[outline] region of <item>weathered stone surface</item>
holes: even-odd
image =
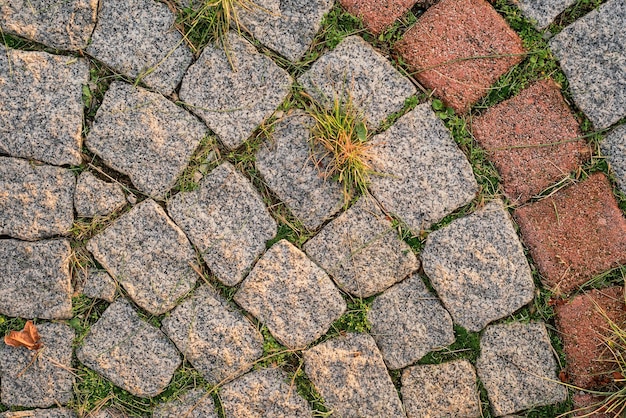
[[[626,21],[626,3],[621,0],[611,0],[578,20],[563,30],[550,41],[550,47],[556,56],[568,80],[571,93],[576,104],[589,118],[597,129],[606,128],[626,115],[626,48],[626,31],[615,29],[623,26]]]
[[[170,188],[174,186],[178,177],[184,170],[192,154],[207,131],[206,127],[192,115],[169,101],[159,94],[121,82],[114,82],[110,86],[98,111],[92,128],[86,140],[87,148],[102,158],[105,163],[114,169],[128,175],[136,187],[154,198],[162,199]]]
[[[117,409],[113,408],[107,408],[102,410],[96,411],[92,411],[89,415],[88,413],[87,418],[128,418],[126,414]]]
[[[97,178],[91,172],[85,171],[79,175],[74,196],[74,206],[79,217],[85,217],[106,216],[126,205],[126,198],[120,186],[114,183],[108,183]]]
[[[517,0],[515,2],[526,16],[536,22],[535,27],[540,30],[545,28],[551,24],[557,16],[570,6],[577,2],[574,0]]]
[[[236,302],[266,325],[273,336],[284,345],[291,348],[301,348],[314,341],[328,331],[332,323],[342,315],[346,308],[345,302],[327,274],[306,257],[304,253],[285,240],[281,240],[270,248],[256,264],[233,298]]]
[[[175,371],[181,363],[180,355],[170,340],[157,328],[141,320],[128,301],[119,299],[108,307],[99,320],[92,326],[83,343],[76,351],[77,358],[86,366],[94,370],[118,386],[136,396],[143,397],[153,397],[162,392],[169,383]]]
[[[418,233],[428,227],[456,209],[470,202],[478,192],[478,186],[467,158],[454,142],[448,130],[431,109],[428,103],[419,106],[399,119],[390,129],[372,138],[372,163],[374,170],[383,174],[371,176],[370,190],[386,210],[402,219],[414,233]]]
[[[401,393],[408,418],[432,417],[447,418],[476,418],[481,416],[481,407],[478,392],[476,373],[472,365],[467,360],[460,360],[441,364],[425,365],[420,365],[408,368],[402,373],[402,386]]]
[[[218,418],[213,399],[210,393],[200,389],[195,389],[187,392],[178,398],[174,400],[156,407],[152,414],[152,418]]]
[[[401,369],[417,361],[429,352],[452,344],[455,340],[452,320],[435,295],[430,293],[417,273],[389,289],[375,299],[367,315],[368,321],[371,325],[371,334],[375,340],[387,365],[391,369]]]
[[[167,216],[164,210],[153,201],[148,199],[137,205],[129,212],[120,217],[109,227],[88,242],[87,248],[116,281],[124,287],[131,298],[140,306],[156,316],[170,310],[176,305],[176,301],[190,291],[195,285],[197,274],[193,269],[196,259],[194,250],[184,234]]]
[[[502,16],[485,0],[443,0],[427,10],[413,27],[409,29],[395,47],[413,72],[420,83],[429,89],[447,105],[459,113],[464,113],[477,101],[488,93],[492,85],[513,66],[522,61],[525,52],[520,38],[508,25]]]
[[[349,333],[345,336],[341,336],[327,341],[303,352],[305,371],[324,400],[327,407],[343,418],[350,418],[405,417],[400,399],[385,367],[383,359],[373,339],[369,335]]]
[[[275,368],[254,371],[224,386],[220,392],[220,397],[224,410],[225,416],[240,418],[271,417],[276,418],[300,418],[313,417],[312,412],[306,400],[301,397],[284,372]]]
[[[513,323],[489,326],[483,332],[480,343],[481,354],[476,364],[478,375],[485,387],[493,410],[496,416],[510,414],[533,407],[553,404],[567,400],[567,388],[558,382],[556,371],[557,366],[547,331],[543,323],[536,322],[527,324]]]
[[[71,300],[72,290],[69,263],[71,249],[68,241],[63,239],[33,242],[26,242],[10,239],[2,239],[0,243],[0,277],[0,314],[14,317],[52,319],[66,319],[72,317],[72,307]]]
[[[295,112],[276,124],[271,140],[264,143],[256,154],[256,166],[270,189],[284,202],[291,211],[310,231],[315,229],[341,209],[343,202],[343,193],[339,183],[325,180],[324,175],[320,168],[315,165],[311,157],[311,148],[309,141],[311,134],[310,130],[315,124],[314,120],[302,112]]]
[[[243,144],[260,124],[273,113],[290,92],[292,80],[288,73],[279,67],[268,57],[258,52],[255,47],[246,40],[230,31],[229,36],[229,53],[228,58],[223,49],[208,45],[198,59],[185,75],[180,91],[180,97],[220,138],[227,147],[233,149]]]
[[[186,358],[203,376],[209,383],[216,384],[224,380],[234,378],[248,371],[263,352],[263,339],[261,335],[251,323],[218,295],[216,291],[207,285],[197,288],[193,296],[182,303],[168,317],[163,320],[163,330],[176,345]]]
[[[82,85],[87,83],[89,69],[86,61],[65,56],[57,56],[42,52],[30,52],[8,49],[0,45],[0,132],[0,152],[12,156],[38,160],[55,165],[79,165],[82,160],[80,148],[82,143],[81,135],[83,114]],[[0,16],[2,16],[2,3],[0,3]]]
[[[603,153],[607,158],[618,185],[622,192],[626,194],[626,125],[616,128],[604,138],[601,144],[601,148]]]
[[[169,94],[178,86],[187,68],[193,60],[193,56],[185,44],[180,33],[174,28],[175,16],[165,4],[151,0],[108,0],[101,3],[97,23],[91,41],[86,51],[115,70],[132,78],[138,78],[147,85],[165,94]]]
[[[416,93],[416,88],[407,78],[403,76],[378,52],[373,47],[358,36],[350,36],[345,39],[332,51],[327,53],[318,59],[309,70],[297,80],[311,96],[324,105],[331,106],[335,98],[346,99],[349,95],[355,108],[362,114],[370,128],[375,128],[389,116],[393,113],[402,110],[406,98]]]
[[[73,208],[73,199],[76,181],[72,171],[61,168],[42,165],[34,165],[25,160],[5,157],[0,156],[0,235],[6,235],[25,240],[32,240],[67,234],[72,226],[74,217]]]
[[[73,397],[73,386],[76,376],[71,372],[72,362],[72,347],[74,332],[69,326],[61,323],[44,323],[35,325],[41,338],[42,347],[38,352],[29,350],[23,347],[18,348],[9,346],[4,344],[0,345],[0,360],[1,400],[3,405],[8,406],[37,407],[41,408],[56,405],[66,405]]]
[[[8,412],[0,413],[0,418],[68,418],[78,418],[75,412],[69,409],[63,408],[54,408],[52,409],[39,409],[24,411],[17,411],[13,412],[9,411]]]
[[[71,0],[52,2],[48,0],[8,0],[0,2],[0,28],[7,33],[12,33],[44,44],[57,49],[72,50],[80,50],[86,47],[96,22],[98,0]]]
[[[423,3],[425,0],[381,0],[374,2],[370,0],[340,0],[341,5],[351,14],[360,18],[369,31],[376,35],[378,35],[391,25],[411,8],[416,3]]]
[[[178,194],[168,202],[168,211],[172,218],[186,233],[201,253],[210,270],[220,281],[229,286],[234,286],[242,280],[258,257],[265,251],[267,241],[276,235],[277,225],[266,209],[260,196],[249,181],[229,163],[223,163],[202,179],[197,190]]]
[[[102,271],[92,270],[89,274],[84,285],[83,291],[84,295],[90,298],[95,298],[104,300],[110,303],[115,299],[115,295],[117,288],[117,284],[106,271]]]
[[[531,301],[534,296],[534,285],[529,266],[509,215],[500,201],[493,201],[480,210],[466,217],[454,221],[449,225],[430,234],[421,256],[424,270],[445,306],[456,323],[473,332],[479,331],[489,323],[513,313]]]
[[[241,26],[262,43],[292,61],[298,61],[310,46],[321,26],[323,16],[332,8],[334,0],[256,0],[255,6],[246,8],[238,7],[238,14]]]
[[[331,275],[340,288],[358,297],[368,297],[384,290],[403,279],[411,273],[419,268],[419,262],[408,245],[402,241],[390,222],[371,197],[363,197],[348,210],[323,228],[319,233],[303,246],[307,255]]]

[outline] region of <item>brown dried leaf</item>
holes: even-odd
[[[36,350],[40,349],[42,345],[40,341],[40,337],[36,328],[32,321],[27,321],[23,330],[21,331],[11,331],[8,335],[4,337],[4,342],[8,345],[14,347],[25,347],[30,350]]]

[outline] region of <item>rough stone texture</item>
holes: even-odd
[[[384,57],[359,36],[350,36],[345,39],[332,51],[327,53],[318,59],[309,70],[300,77],[298,81],[313,98],[325,105],[331,106],[335,98],[345,99],[349,95],[356,110],[362,114],[371,129],[375,128],[389,116],[393,113],[402,110],[406,98],[416,93],[416,89],[410,81],[399,73]]]
[[[417,2],[423,2],[423,0],[383,0],[375,2],[368,0],[340,0],[341,5],[351,14],[360,18],[368,30],[377,36],[390,26],[399,18],[412,8]]]
[[[300,418],[313,417],[312,411],[305,399],[301,397],[287,375],[279,369],[272,368],[254,371],[224,386],[220,392],[220,398],[224,408],[225,416],[237,418],[252,418],[261,417],[284,418]]]
[[[521,234],[541,274],[545,284],[558,293],[568,293],[583,284],[594,276],[616,266],[626,264],[626,221],[613,196],[611,186],[603,173],[595,173],[583,182],[560,190],[547,198],[520,208],[515,211],[515,217],[520,227]]]
[[[449,225],[430,234],[421,255],[424,270],[445,306],[456,323],[473,332],[478,332],[489,323],[513,313],[531,301],[534,296],[534,285],[529,266],[509,215],[499,200],[488,204],[482,209],[466,217],[454,221]]]
[[[191,192],[178,194],[168,202],[168,211],[174,221],[183,229],[200,252],[211,271],[220,281],[229,286],[234,286],[243,279],[256,260],[265,250],[267,241],[276,235],[277,225],[268,212],[261,198],[250,182],[229,163],[223,163],[202,179],[198,189]]]
[[[467,158],[457,146],[443,123],[431,109],[429,104],[424,103],[399,119],[390,129],[372,138],[372,164],[375,171],[384,174],[372,176],[370,190],[386,210],[401,218],[413,232],[418,233],[460,207],[471,202],[478,190],[478,186]]]
[[[567,400],[567,388],[556,381],[556,364],[547,331],[543,323],[538,322],[529,324],[515,323],[495,325],[486,328],[480,340],[481,354],[476,364],[478,375],[485,387],[493,410],[497,416],[515,413],[533,407],[553,404]]]
[[[93,411],[86,416],[88,418],[128,418],[126,414],[114,408],[106,408],[106,409],[95,411]]]
[[[81,156],[83,107],[82,98],[82,85],[87,83],[89,69],[86,61],[65,56],[57,56],[42,52],[30,52],[7,49],[0,44],[0,124],[0,152],[12,156],[38,160],[55,165],[79,165],[82,160]],[[2,3],[0,3],[0,20],[2,15]]]
[[[441,364],[421,365],[408,368],[402,373],[402,386],[401,393],[408,418],[436,417],[441,418],[476,418],[481,416],[481,407],[478,392],[476,373],[472,365],[467,360],[461,360]]]
[[[473,119],[472,130],[474,136],[481,146],[486,149],[497,168],[502,178],[506,195],[515,204],[523,203],[568,175],[590,156],[590,150],[583,138],[572,143],[572,140],[582,135],[575,117],[564,100],[556,83],[550,80],[542,80],[529,87],[516,96],[489,109],[482,115]],[[557,143],[551,147],[544,146],[551,143]]]
[[[218,418],[213,399],[210,393],[200,389],[195,389],[187,392],[178,398],[174,400],[156,407],[152,414],[152,418]]]
[[[238,7],[238,13],[241,26],[266,46],[276,51],[294,62],[299,60],[308,49],[320,29],[323,17],[333,6],[334,0],[258,0],[254,2],[257,7],[244,8]]]
[[[521,40],[491,5],[486,0],[443,0],[427,10],[397,44],[396,48],[405,61],[414,72],[416,79],[429,89],[447,105],[459,113],[467,112],[471,105],[487,94],[491,86],[498,78],[523,59],[524,51]],[[471,58],[486,56],[490,58]]]
[[[455,340],[452,319],[436,297],[428,291],[417,273],[389,289],[375,299],[367,315],[367,319],[371,326],[371,334],[375,340],[387,365],[391,369],[401,369],[417,361],[429,352],[452,344]]]
[[[175,309],[170,316],[163,320],[163,330],[177,346],[186,358],[203,376],[211,384],[216,384],[224,380],[234,378],[248,371],[263,352],[263,339],[261,335],[251,323],[217,294],[210,286],[206,285],[196,289],[192,297],[186,300]]]
[[[55,408],[51,409],[39,409],[24,411],[17,411],[13,412],[9,411],[8,412],[0,413],[0,418],[77,418],[77,414],[73,411],[69,409],[63,408]]]
[[[103,232],[90,240],[86,247],[114,279],[124,287],[131,298],[140,306],[155,315],[163,314],[175,306],[178,299],[182,297],[194,287],[197,277],[193,267],[196,262],[195,252],[184,234],[167,216],[162,208],[153,201],[148,199],[137,205],[129,212],[119,218]]]
[[[571,93],[577,105],[589,118],[597,129],[606,128],[626,115],[626,48],[626,31],[616,29],[624,26],[626,19],[626,3],[622,0],[611,0],[578,20],[563,30],[550,41],[550,47],[556,56],[568,80]]]
[[[180,355],[170,340],[157,328],[141,320],[129,303],[121,298],[108,307],[99,320],[92,326],[83,343],[76,351],[77,358],[86,366],[94,370],[118,386],[136,396],[143,397],[153,397],[162,392],[169,383],[175,371],[181,363]]]
[[[0,274],[0,314],[14,317],[52,319],[67,319],[72,317],[72,308],[71,299],[72,291],[69,261],[71,251],[69,242],[63,239],[33,242],[26,242],[10,239],[2,239],[0,243]]]
[[[114,301],[117,288],[117,284],[106,271],[102,271],[92,270],[88,276],[84,285],[83,291],[84,295],[90,298],[95,298],[104,300],[110,303]]]
[[[308,230],[315,230],[326,220],[340,210],[343,204],[343,195],[341,186],[336,182],[324,180],[323,169],[316,166],[311,157],[310,130],[315,124],[314,120],[302,112],[295,112],[276,124],[271,140],[264,143],[256,154],[256,166],[270,189],[284,202],[290,210],[304,225]]]
[[[0,156],[0,235],[6,235],[25,240],[32,240],[68,234],[74,220],[73,205],[73,199],[76,181],[72,171],[61,168],[42,165],[34,165],[25,160],[5,157]]]
[[[345,302],[327,274],[306,257],[304,253],[284,239],[275,244],[262,256],[234,296],[236,302],[266,325],[271,334],[280,342],[289,348],[301,348],[314,341],[327,332],[333,322],[343,314],[346,308]]]
[[[110,86],[98,111],[92,128],[86,140],[86,146],[112,168],[129,176],[135,186],[154,198],[161,199],[175,184],[178,177],[184,170],[194,151],[207,131],[205,126],[194,117],[159,94],[121,82],[114,82]]]
[[[598,290],[592,290],[580,295],[565,303],[556,306],[556,321],[567,359],[567,371],[570,383],[580,388],[593,389],[598,389],[606,386],[612,382],[611,372],[617,370],[612,356],[606,345],[610,327],[609,320],[622,327],[626,322],[626,307],[624,303],[624,290],[621,286]]]
[[[72,50],[80,50],[86,47],[96,22],[98,0],[77,0],[63,1],[37,0],[5,0],[0,3],[0,27],[4,32],[11,33],[36,41],[57,49]]]
[[[193,58],[181,35],[174,27],[175,16],[165,4],[149,0],[108,0],[101,2],[97,24],[90,43],[86,51],[115,70],[132,78],[140,78],[142,82],[166,95],[171,93],[178,86]]]
[[[180,97],[220,138],[223,144],[232,149],[237,148],[246,141],[257,127],[274,112],[290,92],[292,80],[288,73],[279,67],[268,57],[258,52],[255,47],[242,37],[229,32],[229,56],[220,48],[207,45],[198,60],[192,65],[184,77],[180,91]]]
[[[391,223],[371,198],[363,197],[347,211],[327,225],[303,246],[307,255],[331,275],[340,288],[358,297],[368,297],[384,290],[403,279],[419,268],[419,262],[408,245],[401,239]]]
[[[572,411],[575,411],[573,417],[596,418],[615,418],[615,414],[608,413],[603,407],[603,403],[606,398],[600,396],[596,396],[580,391],[572,395],[573,406]]]
[[[66,405],[73,397],[73,385],[76,377],[71,370],[72,364],[72,347],[74,332],[68,325],[59,323],[43,323],[36,326],[41,338],[42,348],[37,352],[29,350],[23,347],[17,348],[2,344],[0,346],[0,359],[1,397],[2,404],[6,406],[39,407],[47,407],[55,405]]]
[[[323,398],[327,407],[337,415],[343,418],[352,418],[405,417],[400,399],[385,367],[383,359],[372,337],[366,334],[359,334],[349,333],[345,336],[341,336],[327,341],[303,352],[305,372]]]
[[[601,144],[601,148],[602,152],[607,158],[618,185],[622,192],[626,194],[626,125],[617,128],[607,135]]]
[[[535,27],[540,30],[549,26],[557,16],[570,6],[577,2],[575,0],[515,0],[515,3],[527,17],[536,22]]]
[[[85,171],[79,175],[74,196],[74,206],[79,217],[85,217],[106,216],[126,205],[126,198],[120,185],[113,183],[108,183],[97,178],[91,172]]]

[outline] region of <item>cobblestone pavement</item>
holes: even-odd
[[[242,32],[230,30],[226,51],[210,43],[202,48],[183,32],[178,12],[192,13],[203,2],[140,0],[0,0],[0,299],[0,331],[21,330],[26,320],[34,320],[43,347],[38,350],[0,345],[0,417],[301,417],[386,418],[511,416],[552,417],[576,408],[590,408],[600,399],[579,390],[603,390],[623,378],[606,359],[607,319],[618,325],[626,322],[623,285],[626,257],[626,5],[623,0],[589,2],[570,0],[439,0],[259,0],[257,6],[239,9]],[[310,106],[332,107],[334,98],[350,101],[366,122],[373,175],[366,194],[347,199],[340,184],[325,177],[311,140]],[[515,76],[550,59],[554,69],[525,79]],[[530,49],[528,36],[535,36],[546,48]]]

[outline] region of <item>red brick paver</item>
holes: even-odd
[[[626,308],[624,302],[623,287],[612,287],[599,290],[592,290],[586,293],[575,297],[571,301],[556,307],[557,325],[563,342],[567,360],[567,367],[570,383],[581,388],[590,389],[601,388],[612,381],[611,372],[615,370],[616,365],[611,362],[612,356],[605,343],[609,334],[609,323],[604,315],[617,324],[622,326],[626,320]]]
[[[597,418],[614,418],[614,414],[606,413],[602,413],[602,404],[603,398],[582,392],[578,392],[572,396],[573,404],[574,417]]]
[[[419,0],[340,0],[341,5],[351,14],[361,18],[364,24],[370,32],[377,35],[383,32],[386,28],[392,24],[412,7]]]
[[[411,68],[419,82],[428,88],[434,90],[434,94],[459,113],[467,112],[470,106],[487,93],[490,86],[513,66],[522,60],[524,51],[521,40],[490,4],[483,0],[443,0],[427,10],[415,24],[396,45],[397,50]]]
[[[562,189],[550,197],[522,207],[515,211],[515,217],[520,226],[522,236],[547,285],[557,292],[568,293],[598,274],[621,264],[626,264],[626,221],[615,200],[609,182],[602,173],[596,173],[581,183]]]
[[[575,170],[578,166],[591,153],[585,141],[567,142],[581,135],[576,119],[564,100],[556,83],[551,80],[542,80],[529,87],[516,96],[491,108],[473,121],[472,131],[479,144],[488,151],[503,180],[505,193],[514,204],[523,203]],[[544,146],[551,143],[557,143],[552,146]]]

